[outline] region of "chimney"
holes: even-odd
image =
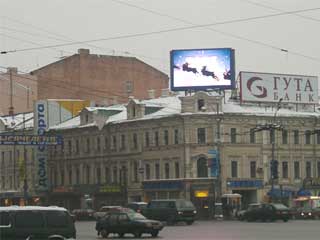
[[[18,68],[16,67],[8,67],[7,69],[7,73],[10,73],[10,70],[12,74],[17,74],[18,72]]]
[[[169,89],[162,89],[161,92],[161,97],[168,97],[169,95]]]
[[[85,49],[81,48],[82,49],[78,49],[78,54],[81,55],[89,55],[90,54],[90,50],[89,49]]]
[[[154,89],[150,89],[149,91],[148,89],[148,95],[149,99],[154,99],[155,97],[155,90]]]

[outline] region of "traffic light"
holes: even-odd
[[[276,160],[272,160],[271,163],[271,178],[274,179],[278,179],[278,161]]]

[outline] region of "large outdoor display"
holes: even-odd
[[[221,89],[231,89],[235,87],[235,73],[234,54],[234,50],[230,48],[217,48],[213,49],[194,49],[172,50],[170,54],[171,60],[171,91],[196,90]]]
[[[282,102],[293,103],[314,104],[318,104],[318,78],[315,76],[306,76],[298,75],[282,74],[268,73],[246,72],[240,72],[240,97],[242,102],[248,101],[255,102],[277,102],[282,98]]]

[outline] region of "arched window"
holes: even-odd
[[[208,177],[208,172],[207,159],[202,157],[198,159],[197,164],[197,176],[200,177]]]

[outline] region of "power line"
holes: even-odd
[[[180,31],[207,27],[214,26],[244,22],[248,22],[256,20],[270,18],[304,12],[315,11],[320,10],[320,8],[311,8],[307,9],[292,11],[285,12],[266,15],[253,17],[243,18],[224,21],[206,24],[201,24],[192,26],[180,27],[155,31],[141,33],[129,34],[111,37],[80,41],[77,41],[69,43],[50,45],[45,46],[41,47],[27,48],[13,50],[1,51],[0,54],[3,54],[19,52],[37,50],[53,47],[58,47],[75,45],[95,42],[115,40],[140,37],[160,34]],[[307,57],[313,60],[320,61],[319,59],[312,57]],[[299,53],[297,53],[301,56],[305,57],[307,56]],[[292,53],[297,54],[296,51]]]

